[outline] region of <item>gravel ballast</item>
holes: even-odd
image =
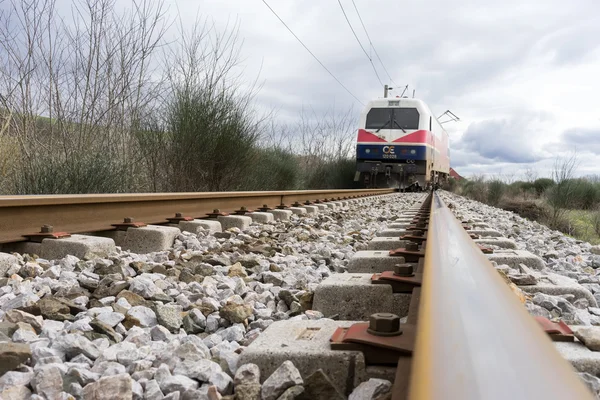
[[[320,319],[323,315],[311,310],[312,294],[318,284],[332,273],[343,273],[354,252],[367,249],[367,244],[388,221],[393,221],[400,212],[425,198],[423,194],[404,194],[365,199],[340,208],[320,210],[318,214],[292,215],[289,221],[254,222],[246,229],[231,228],[219,233],[201,229],[197,234],[183,231],[175,239],[171,250],[146,254],[136,254],[118,249],[104,258],[80,259],[72,255],[56,260],[46,260],[33,255],[12,255],[3,257],[0,280],[0,378],[1,398],[154,399],[216,399],[228,396],[242,399],[319,397],[318,393],[336,394],[325,376],[316,375],[305,383],[291,362],[286,363],[260,384],[260,371],[251,365],[238,365],[239,354],[274,321],[290,319]]]

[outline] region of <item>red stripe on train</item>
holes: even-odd
[[[357,141],[360,142],[388,142],[384,139],[382,139],[374,134],[363,129],[359,129]]]
[[[425,130],[419,130],[397,139],[392,142],[400,142],[423,143],[427,143],[432,144],[430,132]]]
[[[405,142],[416,143],[426,143],[433,144],[430,132],[425,130],[418,130],[395,140],[392,142],[399,143]],[[387,141],[370,132],[363,129],[358,129],[358,135],[357,142],[387,142]]]

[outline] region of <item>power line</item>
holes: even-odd
[[[338,84],[344,88],[357,102],[364,106],[364,104],[327,68],[315,55],[300,39],[291,29],[271,7],[265,0],[261,0],[279,20],[287,29],[298,41],[309,53],[335,80]]]
[[[378,73],[374,65],[370,56],[366,51],[359,39],[351,24],[343,7],[340,0],[338,0],[338,3],[350,28],[355,38],[359,44],[361,48],[369,60],[370,64],[371,64],[376,75],[378,80],[382,86],[384,85],[380,78]]]
[[[364,24],[359,11],[356,5],[354,0],[352,0],[352,3],[357,14],[359,18],[361,24],[369,41],[369,43],[374,52],[391,82],[398,87],[399,85],[394,82],[391,76],[382,61],[372,42],[367,30]]]

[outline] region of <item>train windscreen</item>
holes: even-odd
[[[419,111],[415,108],[372,108],[367,115],[365,129],[391,129],[414,130],[419,129]]]

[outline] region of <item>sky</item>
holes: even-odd
[[[243,81],[252,82],[258,77],[262,87],[256,98],[256,108],[263,110],[275,109],[278,121],[292,123],[298,119],[302,109],[313,108],[317,113],[334,108],[345,112],[352,106],[357,120],[365,102],[383,95],[383,89],[369,60],[370,56],[383,83],[394,87],[393,96],[406,84],[439,115],[448,109],[460,117],[460,121],[444,124],[450,136],[451,165],[463,176],[486,175],[510,180],[520,178],[526,170],[534,170],[538,176],[548,176],[556,159],[577,152],[579,175],[600,174],[600,96],[600,0],[453,0],[354,0],[358,15],[351,0],[265,0],[316,56],[352,94],[348,93],[301,45],[261,0],[163,0],[170,17],[178,18],[183,29],[191,29],[199,19],[207,18],[223,31],[237,22],[242,43],[240,71]],[[345,19],[340,3],[368,55],[364,53]],[[170,27],[169,36],[177,41],[177,26]],[[371,46],[359,19],[359,14],[372,41]],[[130,0],[117,0],[123,6]]]

